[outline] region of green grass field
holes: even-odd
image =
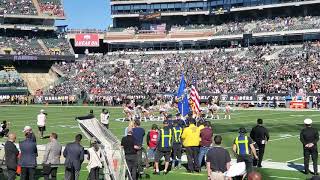
[[[269,129],[271,138],[269,144],[267,145],[264,160],[275,162],[280,162],[284,163],[290,161],[293,163],[303,163],[302,152],[302,147],[298,136],[300,131],[303,127],[303,120],[308,117],[314,120],[314,127],[320,128],[320,112],[316,111],[284,111],[262,110],[237,110],[232,115],[232,120],[220,120],[212,121],[215,134],[221,134],[223,138],[223,144],[226,148],[232,146],[233,139],[237,134],[238,127],[245,126],[249,131],[256,123],[256,119],[260,118],[264,119],[265,126]],[[58,133],[60,143],[64,145],[69,142],[73,141],[74,135],[81,132],[74,117],[88,114],[89,109],[94,109],[95,115],[99,117],[102,107],[56,107],[50,106],[46,107],[38,106],[2,106],[0,109],[0,121],[5,120],[11,122],[10,130],[17,133],[19,141],[24,139],[22,130],[25,125],[30,125],[37,133],[36,120],[36,116],[40,109],[45,109],[48,114],[47,121],[47,133],[54,132]],[[264,179],[305,179],[309,177],[297,171],[292,171],[269,169],[264,168],[259,170],[263,175]],[[196,180],[207,179],[206,172],[198,174],[187,174],[185,169],[171,171],[167,176],[153,176],[149,168],[151,179],[175,179],[179,178]],[[110,130],[120,139],[124,133],[124,129],[128,123],[118,122],[113,119],[123,117],[122,108],[109,108],[111,115]],[[148,131],[154,122],[142,122],[142,126]],[[81,179],[86,180],[88,172],[84,167],[81,173]],[[60,168],[58,179],[63,179],[63,168]],[[42,140],[38,139],[38,144],[45,144],[48,140]],[[88,140],[84,138],[82,144],[88,147]],[[4,142],[5,138],[0,141]],[[158,122],[159,126],[162,123]]]

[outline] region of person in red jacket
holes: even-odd
[[[157,141],[159,136],[158,127],[156,124],[153,124],[151,129],[148,133],[146,137],[147,138],[146,143],[147,141],[148,148],[147,155],[149,160],[152,159],[154,159],[154,157],[157,145]]]

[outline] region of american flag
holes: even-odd
[[[193,101],[195,108],[196,113],[199,113],[200,111],[200,97],[196,88],[196,82],[195,78],[193,78],[192,83],[190,95],[192,101]]]

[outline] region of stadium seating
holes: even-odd
[[[66,80],[51,89],[45,93],[52,94],[77,94],[82,91],[100,94],[125,93],[132,94],[144,92],[159,93],[174,93],[177,89],[179,82],[180,75],[183,67],[188,83],[195,76],[200,93],[281,93],[296,92],[302,89],[308,92],[320,92],[320,81],[315,77],[320,77],[320,72],[318,69],[319,63],[315,60],[320,58],[319,52],[320,48],[318,45],[305,44],[302,46],[292,46],[288,47],[274,46],[255,46],[247,48],[237,48],[226,51],[223,49],[216,49],[208,53],[165,54],[157,55],[122,55],[100,56],[88,56],[86,60],[73,63],[65,63],[56,65],[66,76]]]
[[[20,74],[16,71],[14,67],[10,68],[4,67],[5,68],[4,70],[0,70],[0,87],[25,87],[25,84],[23,80],[20,76]]]
[[[34,37],[22,36],[18,37],[10,36],[0,36],[0,53],[4,54],[5,52],[3,51],[7,51],[11,54],[24,55],[70,55],[74,54],[72,48],[69,43],[67,39],[56,36],[58,35],[53,34],[50,38],[48,37]],[[42,41],[45,47],[41,46]],[[10,34],[13,35],[15,34]]]
[[[61,38],[43,38],[42,40],[47,48],[48,48],[51,54],[69,55],[72,55],[71,49],[69,43],[67,39]]]
[[[233,35],[247,33],[275,32],[284,31],[302,30],[309,29],[316,29],[320,27],[320,17],[316,16],[308,16],[304,17],[292,17],[268,19],[257,20],[249,21],[231,22],[219,25],[203,25],[205,24],[196,25],[196,24],[183,27],[184,26],[172,26],[171,32],[184,32],[192,30],[205,31],[209,30],[214,31],[214,36],[229,35]]]
[[[4,48],[8,48],[13,50],[13,52],[12,53],[20,55],[45,55],[45,51],[44,50],[38,43],[36,38],[20,37],[1,37],[0,40],[1,46]]]
[[[53,16],[64,17],[64,10],[62,5],[61,0],[39,0],[39,3],[40,9],[43,14],[47,14]]]
[[[1,8],[5,9],[3,11],[4,14],[13,15],[37,15],[38,13],[32,1],[33,0],[13,0],[15,1],[9,0],[1,0],[0,3],[0,10]]]

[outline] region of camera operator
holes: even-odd
[[[8,136],[9,130],[9,126],[10,122],[4,121],[0,124],[0,137]]]

